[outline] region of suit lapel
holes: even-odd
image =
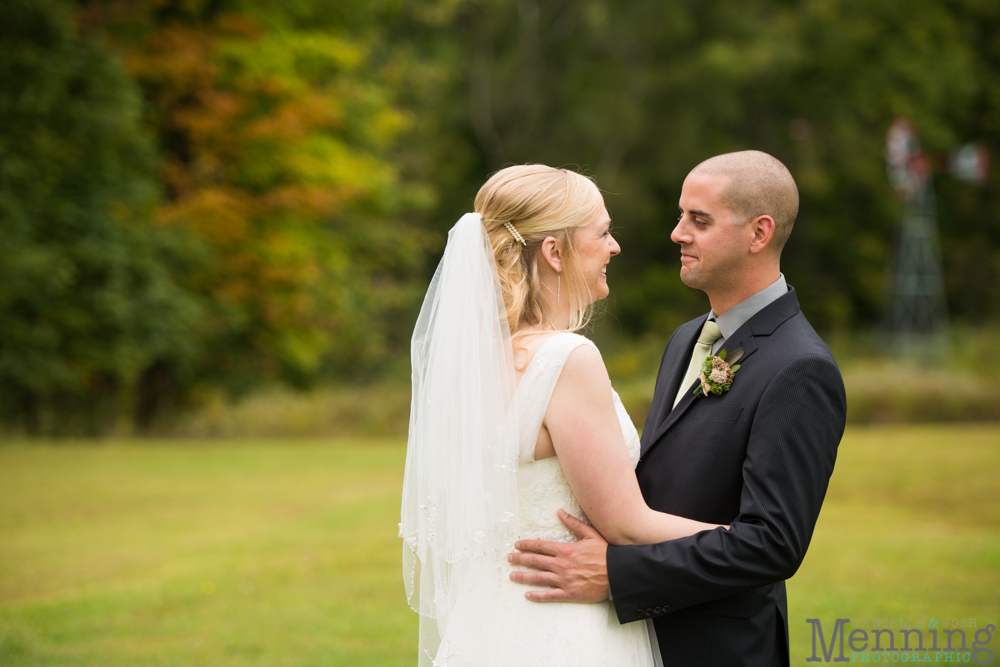
[[[668,413],[666,417],[654,431],[650,438],[642,443],[640,456],[644,456],[687,411],[697,400],[707,400],[702,394],[694,394],[695,383],[692,383],[690,389],[676,406]],[[745,349],[744,356],[738,361],[742,365],[746,360],[757,348],[756,341],[748,327],[745,325],[733,335],[732,339],[741,341],[735,345],[724,344],[724,349],[731,350],[741,347]],[[678,379],[674,386],[680,383]],[[741,333],[746,329],[745,334]]]
[[[742,347],[746,350],[738,362],[742,367],[758,348],[757,336],[768,336],[782,323],[799,311],[799,305],[793,288],[789,288],[789,292],[753,316],[736,331],[722,346],[730,352]],[[691,392],[686,394],[672,411],[670,407],[681,380],[680,373],[686,371],[696,337],[692,337],[687,348],[687,356],[680,363],[680,370],[675,370],[675,374],[667,388],[669,396],[664,399],[658,407],[663,411],[663,416],[647,439],[645,431],[641,440],[641,458],[660,441],[665,433],[681,418],[696,400],[707,400],[706,396],[693,394],[694,382],[690,388]],[[673,366],[678,366],[677,357],[682,355],[676,353]],[[702,320],[697,320],[699,332]]]
[[[647,445],[647,437],[658,430],[671,411],[672,404],[691,358],[685,356],[680,352],[673,353],[662,367],[658,380],[651,412],[655,415],[655,419],[648,424],[649,428],[644,428],[642,442],[643,450]],[[686,350],[689,356],[704,323],[704,317],[683,325],[691,330],[678,332],[677,341],[681,351]],[[659,381],[665,379],[665,384]]]

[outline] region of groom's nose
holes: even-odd
[[[682,217],[677,223],[670,236],[671,240],[675,243],[681,245],[686,245],[691,243],[692,239],[686,228],[685,229],[686,223]]]

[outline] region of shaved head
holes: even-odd
[[[713,157],[701,163],[692,170],[692,174],[729,177],[729,182],[722,195],[722,202],[735,216],[738,222],[744,224],[762,215],[768,215],[775,221],[775,227],[771,244],[775,251],[780,253],[791,232],[798,212],[799,198],[795,182],[789,171],[780,161],[768,154],[760,151],[751,150],[724,154]]]

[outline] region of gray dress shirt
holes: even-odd
[[[721,338],[714,343],[712,350],[713,355],[718,353],[725,343],[740,327],[761,310],[787,293],[787,285],[783,274],[779,274],[779,278],[772,284],[753,295],[747,298],[720,315],[716,316],[714,311],[710,311],[707,319],[716,321],[722,334]]]

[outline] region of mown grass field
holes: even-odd
[[[404,447],[399,439],[339,441],[136,442],[0,445],[0,663],[3,667],[70,666],[211,666],[413,665],[417,620],[403,599],[397,522]],[[806,561],[788,587],[793,664],[803,665],[811,651],[809,618],[820,618],[830,628],[835,618],[976,618],[980,627],[1000,620],[1000,426],[851,427],[844,441],[828,498]],[[1000,654],[1000,637],[989,648]]]

